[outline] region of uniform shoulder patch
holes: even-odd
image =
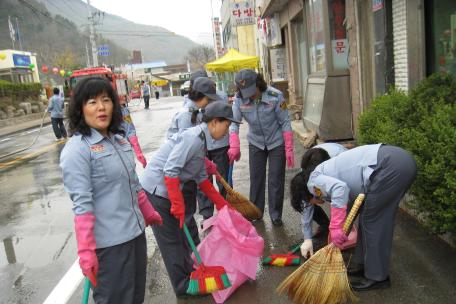
[[[268,93],[266,93],[270,96],[277,97],[280,95],[278,93],[274,91],[268,90]]]
[[[132,120],[130,114],[126,114],[128,115],[123,116],[123,120],[128,123],[131,124],[132,122]]]
[[[281,110],[286,110],[288,109],[288,105],[287,101],[283,101],[280,105]]]
[[[322,192],[319,188],[314,186],[313,188],[315,196],[319,199],[323,198],[322,197]]]

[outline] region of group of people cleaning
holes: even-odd
[[[198,204],[200,213],[206,219],[213,215],[214,207],[218,210],[228,205],[224,190],[216,191],[211,179],[218,174],[227,179],[229,166],[241,158],[239,128],[244,119],[249,126],[247,138],[249,151],[250,185],[250,200],[263,212],[265,205],[266,171],[268,176],[268,209],[272,224],[278,227],[283,225],[282,218],[285,181],[285,166],[294,167],[293,135],[285,98],[279,90],[267,85],[261,74],[249,69],[243,69],[234,75],[237,92],[232,106],[228,102],[227,97],[216,90],[216,85],[203,70],[192,74],[190,91],[184,98],[183,108],[174,115],[165,141],[148,163],[141,150],[127,107],[122,105],[109,82],[101,78],[85,78],[77,84],[68,110],[70,138],[62,152],[60,164],[65,188],[73,202],[74,220],[80,266],[84,275],[90,279],[93,287],[93,298],[96,303],[140,303],[144,302],[147,258],[145,228],[151,226],[176,296],[185,296],[193,266],[190,247],[185,238],[183,224],[187,225],[194,241],[199,244],[198,228],[194,216]],[[346,239],[342,226],[350,202],[361,192],[367,195],[360,214],[356,259],[360,266],[351,273],[361,275],[363,279],[351,286],[359,291],[383,286],[389,282],[388,273],[395,213],[400,200],[410,186],[416,173],[416,167],[412,157],[402,149],[382,144],[363,146],[349,150],[330,144],[316,147],[307,151],[302,158],[301,171],[292,179],[292,207],[302,214],[304,241],[300,249],[305,256],[313,254],[311,220],[326,217],[319,205],[326,201],[331,203],[331,218],[325,220],[332,240],[337,246],[342,246]],[[140,177],[136,175],[134,154],[145,169]]]

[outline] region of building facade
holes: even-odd
[[[306,128],[315,131],[322,140],[342,140],[356,137],[356,131],[359,115],[369,106],[375,97],[386,93],[392,85],[407,92],[421,80],[432,73],[442,71],[456,73],[456,1],[445,0],[263,0],[255,2],[261,21],[270,18],[279,19],[282,43],[275,46],[267,46],[262,59],[266,67],[272,63],[278,47],[285,49],[289,100],[302,112],[302,119]],[[273,68],[264,68],[269,79],[273,79]]]

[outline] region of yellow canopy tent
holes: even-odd
[[[214,61],[207,63],[205,66],[208,71],[219,72],[235,72],[241,69],[246,68],[256,69],[259,65],[259,56],[251,56],[245,55],[240,53],[234,49],[230,49],[225,55],[218,59]]]

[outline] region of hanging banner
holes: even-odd
[[[286,81],[288,77],[287,76],[287,68],[286,49],[282,47],[282,48],[269,49],[270,54],[271,66],[271,70],[272,82]]]
[[[244,2],[236,2],[231,4],[231,19],[233,26],[239,26],[255,24],[255,15],[253,1],[246,1]]]
[[[282,40],[280,27],[279,20],[279,14],[277,13],[271,17],[267,17],[263,19],[259,17],[257,19],[257,27],[260,39],[262,43],[268,47],[278,46],[282,44]]]

